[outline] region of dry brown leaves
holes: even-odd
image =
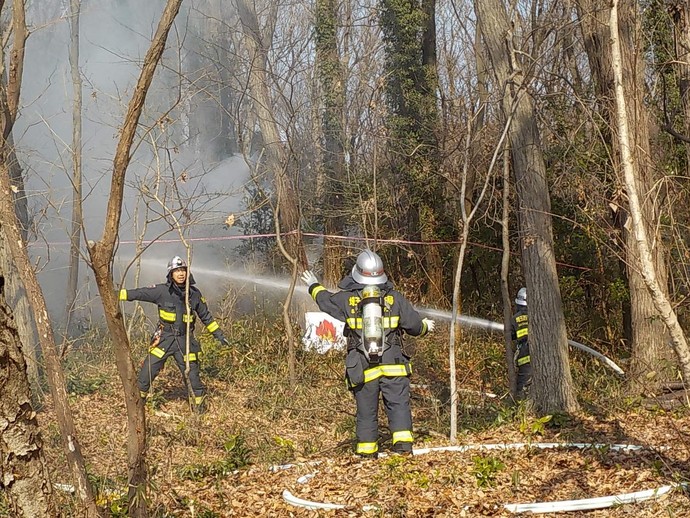
[[[387,455],[371,461],[356,458],[342,447],[344,438],[321,407],[307,408],[298,397],[283,408],[257,407],[255,387],[209,382],[211,404],[209,413],[200,417],[191,415],[179,387],[179,374],[171,365],[157,383],[169,392],[167,400],[158,410],[147,409],[149,432],[148,462],[151,472],[150,501],[155,515],[168,517],[309,516],[393,516],[408,517],[509,516],[503,504],[588,498],[655,488],[678,480],[688,474],[688,417],[639,411],[599,418],[582,414],[573,426],[546,430],[532,441],[553,442],[623,443],[671,447],[661,451],[618,452],[603,448],[539,450],[533,449],[451,452],[436,452],[412,456]],[[72,406],[85,458],[103,493],[105,489],[124,489],[126,470],[126,427],[125,411],[116,381],[98,393],[72,397]],[[179,475],[188,466],[206,466],[224,459],[223,444],[229,434],[240,432],[247,438],[252,464],[227,475],[206,476],[194,481]],[[679,490],[656,501],[585,513],[567,513],[571,516],[653,517],[690,516],[690,502]],[[55,482],[71,483],[49,401],[39,414],[47,456]],[[515,422],[477,432],[463,432],[460,444],[527,442]],[[311,511],[288,504],[282,496],[285,489],[300,498],[346,506],[338,511]],[[270,458],[280,447],[275,437],[294,445],[293,466],[275,471],[270,469],[281,457]],[[448,445],[438,434],[419,434],[415,447]],[[352,401],[325,401],[331,412],[353,411]],[[316,443],[319,449],[308,455],[303,453],[307,444]],[[313,477],[299,484],[298,477],[314,473]],[[373,506],[376,510],[364,511],[365,506]]]

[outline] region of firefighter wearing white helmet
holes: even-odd
[[[344,333],[347,338],[348,348],[346,360],[346,381],[356,401],[356,454],[367,457],[375,457],[378,453],[378,418],[379,392],[383,399],[392,435],[393,450],[402,453],[411,453],[413,444],[409,377],[412,371],[410,359],[402,352],[402,338],[405,333],[415,336],[422,336],[434,330],[435,321],[422,318],[407,299],[393,287],[385,272],[383,263],[379,255],[370,250],[365,250],[358,256],[351,273],[343,278],[338,285],[340,291],[333,293],[325,289],[311,271],[304,271],[301,277],[321,310],[346,323]]]
[[[192,394],[190,401],[196,410],[200,412],[204,410],[205,388],[201,381],[199,373],[199,355],[201,347],[193,333],[197,316],[218,341],[225,346],[230,345],[209,310],[205,300],[195,283],[193,276],[188,271],[187,263],[180,256],[175,256],[168,261],[166,282],[149,287],[120,290],[119,297],[120,301],[138,301],[155,303],[158,307],[159,321],[158,327],[152,339],[148,354],[143,363],[138,376],[138,381],[141,397],[145,399],[152,383],[163,367],[168,358],[173,356],[186,382],[185,372],[188,359],[189,365],[188,379]],[[187,328],[190,332],[189,341],[189,350],[187,350]],[[186,307],[187,293],[189,302],[189,312]]]
[[[524,397],[532,379],[532,371],[529,348],[528,331],[527,292],[525,287],[521,287],[518,292],[515,301],[517,311],[512,318],[512,328],[511,330],[512,338],[515,342],[515,360],[517,375],[517,397],[519,399]]]

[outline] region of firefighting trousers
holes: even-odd
[[[516,356],[517,378],[517,390],[518,394],[527,388],[531,384],[532,378],[532,370],[529,347],[529,343],[525,343],[518,348]]]
[[[187,379],[185,375],[186,368],[185,355],[185,350],[179,347],[176,342],[164,349],[157,347],[152,348],[143,363],[138,376],[138,384],[141,392],[148,392],[152,382],[160,372],[169,357],[173,357],[187,385]],[[190,352],[188,381],[195,396],[200,397],[205,394],[205,388],[201,381],[199,372],[198,353]]]
[[[364,454],[376,453],[378,449],[378,417],[379,393],[381,393],[394,445],[398,450],[412,451],[412,418],[410,406],[410,382],[407,376],[397,376],[391,377],[383,376],[352,388],[356,403],[356,421],[357,453]]]

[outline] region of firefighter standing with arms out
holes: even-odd
[[[515,361],[517,372],[517,388],[516,393],[518,399],[523,399],[526,395],[527,391],[532,380],[532,371],[529,348],[528,335],[528,321],[527,298],[527,290],[523,286],[518,292],[515,301],[517,311],[512,317],[511,335],[516,344]]]
[[[346,377],[349,390],[353,393],[356,403],[356,433],[357,437],[356,454],[365,457],[376,457],[378,450],[378,415],[379,393],[381,393],[392,435],[393,450],[400,453],[411,453],[413,440],[409,377],[412,371],[410,360],[402,351],[402,337],[405,332],[413,336],[422,336],[434,330],[435,321],[422,318],[405,297],[395,289],[385,274],[382,259],[372,250],[364,250],[358,257],[351,273],[342,279],[339,284],[340,291],[333,293],[326,290],[310,270],[303,272],[301,278],[308,287],[310,294],[321,310],[346,323],[344,333],[347,340]]]
[[[145,399],[152,383],[163,367],[167,359],[173,356],[192,394],[189,401],[198,412],[204,412],[205,388],[201,381],[199,371],[199,355],[202,348],[193,333],[197,315],[215,339],[225,346],[229,344],[210,312],[203,296],[195,284],[193,276],[188,271],[187,264],[180,256],[175,256],[168,262],[166,282],[149,287],[119,291],[119,300],[150,302],[158,305],[159,324],[147,356],[144,361],[138,376],[138,381],[141,397]],[[185,375],[187,359],[189,363],[188,381]],[[189,310],[187,310],[186,297],[188,287]],[[189,328],[189,349],[187,352],[187,332]]]

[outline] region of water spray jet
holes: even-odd
[[[191,272],[209,276],[218,277],[231,281],[236,281],[254,284],[274,289],[289,289],[291,281],[263,275],[218,268],[199,266],[194,262],[191,267]],[[457,322],[462,326],[472,330],[485,330],[498,333],[504,333],[504,324],[477,317],[458,314]],[[624,376],[624,370],[612,360],[601,353],[581,343],[569,339],[568,344],[595,357],[619,375]],[[422,307],[416,309],[421,313],[431,317],[451,321],[451,312]],[[148,267],[161,268],[160,261],[147,258],[142,258],[140,262]],[[294,287],[296,292],[306,292],[306,288],[298,284]]]

